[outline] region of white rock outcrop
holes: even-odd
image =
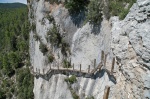
[[[117,60],[120,65],[119,64],[120,71],[118,71],[118,75],[121,70],[123,77],[120,78],[120,82],[115,86],[124,89],[118,93],[116,91],[113,93],[114,97],[124,97],[124,99],[128,98],[131,99],[137,98],[138,99],[149,99],[150,97],[150,49],[150,12],[150,1],[148,0],[137,0],[137,3],[134,4],[130,10],[129,14],[126,17],[123,21],[119,21],[118,17],[114,17],[110,20],[112,20],[112,28],[111,32],[112,36],[112,42],[111,46],[113,51],[113,53],[116,57]],[[117,85],[120,83],[125,83],[120,86]],[[124,78],[122,82],[121,79]]]
[[[95,99],[103,99],[104,89],[106,85],[110,85],[110,90],[109,99],[149,99],[150,97],[150,0],[138,0],[131,8],[129,13],[124,20],[120,21],[117,17],[112,17],[109,22],[105,18],[102,22],[98,27],[94,27],[88,23],[83,25],[84,14],[79,15],[74,17],[70,16],[67,10],[62,4],[51,4],[44,0],[32,0],[30,3],[29,14],[33,13],[34,18],[29,21],[36,24],[36,33],[40,36],[43,43],[50,47],[51,44],[47,42],[46,38],[48,30],[51,29],[52,25],[49,21],[46,16],[48,11],[53,16],[57,24],[59,25],[61,34],[70,45],[71,55],[66,58],[71,59],[72,64],[74,62],[75,69],[79,69],[79,65],[82,64],[82,70],[87,70],[89,65],[91,65],[91,69],[94,68],[93,63],[96,58],[96,67],[101,61],[101,51],[103,50],[108,55],[107,60],[106,67],[109,71],[111,67],[112,58],[115,57],[116,59],[115,63],[114,74],[116,78],[116,84],[112,81],[107,73],[103,70],[92,78],[81,77],[77,77],[77,82],[70,86],[81,99],[84,99],[89,96],[94,96]],[[40,77],[34,78],[34,93],[35,99],[73,99],[71,92],[65,81],[67,77],[66,75],[58,74],[53,76],[46,79]],[[34,35],[34,31],[30,31],[30,51],[31,63],[35,71],[39,69],[42,74],[43,68],[46,73],[50,67],[50,65],[50,64],[46,64],[47,57],[39,50],[40,41],[35,41]],[[62,63],[63,56],[59,48],[57,49],[52,49],[56,60],[51,64],[51,66],[54,66]]]

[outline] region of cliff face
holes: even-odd
[[[132,98],[130,99],[137,98],[139,99],[144,98],[150,98],[150,89],[149,91],[150,85],[150,50],[149,46],[150,42],[150,29],[149,31],[150,25],[150,1],[148,0],[137,0],[137,3],[134,4],[130,10],[129,14],[126,17],[123,21],[119,21],[117,17],[112,18],[112,27],[111,31],[112,37],[111,48],[112,46],[113,53],[116,57],[117,61],[119,64],[119,70],[118,75],[120,72],[120,74],[117,85],[122,91],[118,92],[123,96],[127,98]],[[116,90],[115,93],[117,92]]]
[[[121,99],[119,98],[128,99],[126,98],[132,99],[136,98],[140,99],[146,98],[150,98],[150,35],[150,0],[138,0],[131,8],[129,13],[123,21],[119,21],[118,17],[112,17],[109,22],[104,18],[100,25],[96,27],[94,27],[88,23],[83,24],[85,15],[82,13],[77,16],[70,16],[67,9],[66,10],[63,4],[51,4],[43,0],[34,0],[29,3],[29,14],[31,23],[36,25],[35,31],[32,30],[30,33],[30,51],[31,63],[35,72],[40,70],[41,73],[45,72],[45,73],[49,70],[50,66],[53,68],[57,68],[58,65],[62,66],[64,58],[71,61],[72,64],[74,64],[74,68],[79,70],[80,63],[82,66],[82,70],[87,71],[90,64],[92,70],[94,67],[94,59],[96,59],[96,67],[101,61],[101,52],[103,49],[106,55],[107,53],[106,69],[110,70],[113,56],[116,58],[114,72],[116,78],[116,82],[112,81],[105,71],[102,71],[93,77],[89,78],[81,77],[77,77],[77,82],[71,85],[71,87],[80,98],[83,99],[87,97],[92,96],[96,99],[103,99],[104,89],[106,85],[110,85],[110,91],[109,98],[116,99]],[[65,81],[66,75],[58,74],[51,77],[47,76],[47,79],[40,77],[35,77],[34,82],[34,90],[35,99],[73,99],[70,89]],[[56,23],[59,27],[60,34],[63,35],[64,39],[70,46],[70,50],[71,54],[67,53],[67,57],[62,54],[60,48],[52,48],[50,43],[47,40],[47,33],[53,26],[52,22],[48,21],[47,15],[52,15]],[[47,56],[42,53],[39,48],[41,42],[47,46],[51,51],[56,59],[51,63],[47,63]],[[35,33],[40,37],[40,41],[36,41],[34,37]]]

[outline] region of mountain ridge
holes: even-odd
[[[15,8],[19,8],[26,7],[26,5],[25,4],[16,2],[17,3],[0,3],[0,8],[8,8],[6,9]]]

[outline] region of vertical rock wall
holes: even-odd
[[[126,18],[122,21],[119,21],[118,17],[111,18],[110,22],[104,19],[98,27],[94,27],[88,23],[83,24],[84,17],[84,13],[82,13],[78,16],[70,16],[68,12],[65,8],[63,4],[50,4],[49,2],[42,0],[33,0],[28,3],[29,7],[29,16],[32,12],[33,15],[32,20],[30,16],[30,23],[36,25],[36,31],[30,31],[30,49],[31,63],[35,72],[37,68],[42,74],[43,68],[46,73],[50,67],[50,65],[53,67],[56,65],[61,64],[64,56],[61,54],[61,50],[59,48],[55,49],[51,48],[51,44],[47,42],[46,38],[48,30],[52,28],[53,24],[47,19],[47,13],[53,16],[56,22],[59,26],[60,32],[64,37],[66,42],[68,42],[70,46],[71,54],[67,59],[71,59],[71,62],[75,64],[75,69],[79,69],[79,64],[82,64],[82,70],[87,70],[89,65],[91,65],[91,69],[94,68],[93,63],[96,58],[96,66],[100,63],[101,57],[100,58],[102,49],[108,55],[106,65],[106,67],[109,71],[111,67],[112,57],[116,57],[114,73],[117,83],[112,82],[108,75],[105,71],[102,71],[93,78],[77,77],[77,82],[72,85],[72,88],[81,99],[83,99],[89,96],[94,96],[95,99],[103,99],[104,89],[106,85],[110,85],[110,92],[109,99],[132,99],[136,98],[138,99],[149,98],[150,92],[149,90],[150,86],[149,84],[150,80],[150,50],[149,46],[150,34],[149,28],[150,28],[150,0],[138,0],[136,4],[134,4]],[[60,74],[58,75],[54,75],[47,79],[35,77],[34,82],[34,91],[35,99],[72,99],[72,95],[68,87],[66,82],[64,80],[68,76]],[[35,41],[34,34],[35,32],[41,37],[41,41],[53,50],[55,61],[51,64],[46,64],[47,57],[39,50],[40,41]]]
[[[113,51],[113,53],[116,57],[118,64],[118,71],[116,68],[116,74],[119,78],[117,82],[118,82],[114,89],[112,89],[112,93],[114,98],[119,97],[117,98],[121,98],[128,99],[126,98],[132,99],[136,98],[137,99],[149,99],[150,97],[150,49],[149,47],[150,41],[150,2],[149,0],[137,0],[137,3],[134,4],[130,10],[129,14],[126,17],[123,21],[119,21],[118,17],[116,17],[112,18],[112,28],[111,32],[112,36],[112,42],[111,46]]]

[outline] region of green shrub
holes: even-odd
[[[71,91],[73,99],[80,99],[78,95],[73,91],[72,93]]]
[[[30,18],[33,19],[34,19],[34,17],[33,10],[31,10],[30,14]],[[31,7],[30,6],[30,8],[31,8]]]
[[[61,36],[59,32],[59,31],[58,27],[55,22],[53,22],[53,28],[49,30],[47,34],[49,37],[50,42],[53,46],[57,46],[58,47],[61,42],[62,37]]]
[[[36,41],[39,41],[40,39],[40,35],[39,37],[37,33],[34,33],[33,37],[34,37]]]
[[[54,22],[54,17],[51,15],[47,15],[47,19],[48,19],[50,23],[53,22]]]
[[[97,0],[91,0],[87,8],[87,19],[86,20],[90,22],[92,24],[99,24],[102,20],[102,6],[101,2],[103,1]]]
[[[49,40],[53,47],[54,46],[62,49],[61,50],[61,51],[63,55],[67,56],[67,51],[69,51],[69,44],[64,41],[63,38],[59,32],[59,29],[55,22],[53,20],[53,28],[48,31],[47,33],[48,37],[47,40]]]
[[[67,51],[71,52],[69,50],[69,44],[64,41],[62,36],[61,35],[59,31],[59,28],[56,24],[54,20],[53,22],[53,28],[48,31],[47,33],[48,37],[47,35],[47,41],[51,41],[50,42],[52,45],[53,46],[60,48],[61,48],[61,51],[63,55],[67,56]]]
[[[70,62],[68,62],[65,58],[63,61],[63,67],[66,68],[71,68],[71,66]]]
[[[17,89],[19,90],[17,90],[19,94],[17,96],[18,99],[33,99],[34,98],[33,89],[33,80],[34,78],[33,77],[30,73],[30,72],[29,68],[25,68],[27,69],[23,69],[17,70]]]
[[[110,0],[112,1],[108,1],[110,2],[109,5],[109,9],[111,16],[119,16],[119,17],[121,20],[124,19],[129,12],[130,9],[134,2],[135,4],[136,0]],[[128,8],[126,8],[124,7],[128,4],[129,4]]]
[[[3,73],[7,75],[8,76],[12,76],[14,73],[13,66],[9,65],[11,64],[9,60],[9,55],[5,54],[2,59],[2,63]]]
[[[0,99],[6,99],[6,96],[2,89],[0,87]]]
[[[53,62],[55,58],[54,57],[51,53],[49,56],[48,54],[48,62],[51,63]]]
[[[69,0],[65,2],[65,7],[67,8],[71,15],[72,14],[78,14],[83,10],[84,10],[87,4],[88,4],[88,0]]]
[[[87,99],[94,99],[94,97],[92,96],[88,97],[85,98]]]
[[[129,10],[127,9],[123,9],[121,13],[119,15],[119,19],[123,20],[129,12]]]
[[[33,32],[36,32],[36,24],[34,23],[32,23],[31,30],[33,30]]]
[[[1,33],[0,34],[0,74],[2,74],[2,77],[0,77],[0,99],[11,99],[12,95],[16,98],[19,99],[33,99],[33,79],[35,78],[30,77],[30,72],[27,72],[24,76],[20,76],[20,81],[18,78],[19,75],[26,71],[26,67],[24,64],[29,57],[28,50],[29,52],[29,45],[28,47],[29,41],[29,31],[32,28],[35,32],[36,28],[35,24],[31,27],[29,23],[30,23],[28,20],[28,14],[27,7],[23,7],[21,4],[22,8],[17,8],[13,9],[8,7],[8,9],[0,9],[1,14],[0,15],[0,28],[1,26],[0,32],[3,32]],[[21,71],[20,73],[15,73],[22,68],[20,67],[24,66]],[[20,97],[17,95],[22,94]],[[15,78],[13,77],[14,78],[11,77],[15,75]],[[28,83],[31,83],[32,80],[32,85]],[[25,83],[25,79],[27,79],[26,81]],[[29,93],[31,94],[27,94],[27,92]],[[27,84],[26,85],[26,86],[23,85]]]
[[[67,51],[71,52],[70,51],[69,48],[69,44],[67,43],[62,39],[61,42],[61,47],[60,45],[61,49],[61,53],[66,56],[67,56]]]
[[[8,62],[9,60],[10,66],[11,66],[15,69],[19,68],[19,64],[21,59],[20,59],[19,55],[15,52],[10,52],[8,56],[9,56]]]
[[[48,52],[48,50],[46,46],[46,45],[41,42],[39,48],[44,55]]]
[[[65,80],[65,81],[70,83],[71,84],[75,83],[77,80],[75,75],[72,75],[72,76],[66,79]]]
[[[50,2],[50,4],[56,3],[57,4],[61,3],[61,0],[44,0]]]

